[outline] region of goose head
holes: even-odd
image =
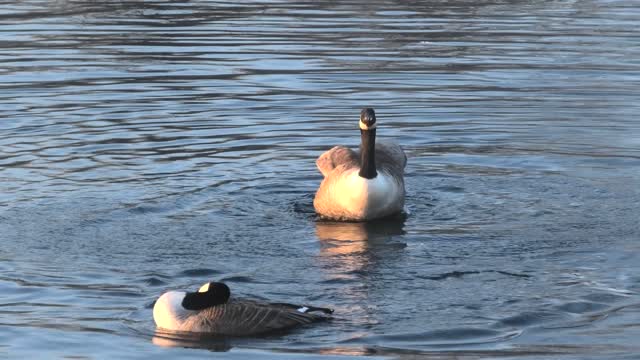
[[[200,287],[200,289],[196,292],[191,292],[186,294],[182,302],[182,307],[188,310],[202,310],[210,307],[227,303],[230,296],[230,289],[226,284],[219,282],[209,282]]]
[[[359,125],[360,129],[364,131],[376,129],[376,117],[374,109],[370,108],[365,108],[361,110]]]

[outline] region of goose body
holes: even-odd
[[[318,312],[329,314],[333,311],[329,309],[280,303],[271,303],[261,302],[245,299],[229,299],[228,287],[222,283],[207,283],[196,293],[191,293],[180,291],[170,291],[164,294],[156,301],[153,311],[154,320],[157,327],[165,330],[187,332],[206,333],[229,336],[249,336],[290,329],[300,325],[308,324],[327,319],[326,316],[313,313]]]
[[[324,153],[317,159],[316,164],[324,178],[314,198],[314,206],[317,213],[324,218],[339,220],[364,221],[385,217],[401,212],[404,206],[405,191],[404,184],[404,169],[406,165],[406,156],[400,145],[390,142],[375,142],[376,128],[375,112],[371,108],[364,108],[361,113],[360,123],[361,137],[360,151],[356,152],[343,146],[336,146]]]

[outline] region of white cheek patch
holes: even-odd
[[[201,287],[200,288],[198,291],[199,293],[203,293],[209,291],[209,287],[210,285],[211,284],[207,283],[205,284]]]
[[[366,124],[361,120],[359,122],[359,126],[361,130],[371,130],[376,128],[377,127],[377,123],[375,123],[369,126]]]

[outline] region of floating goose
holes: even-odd
[[[321,217],[336,220],[365,221],[385,217],[403,211],[405,194],[403,174],[407,159],[405,153],[399,145],[391,142],[380,142],[376,144],[375,139],[377,126],[375,113],[372,108],[366,108],[361,111],[359,124],[361,135],[361,142],[359,154],[343,146],[336,146],[324,153],[317,159],[316,164],[324,178],[315,196],[314,203],[315,210]]]
[[[207,333],[230,336],[248,336],[289,329],[301,325],[328,319],[328,317],[313,312],[331,314],[334,310],[309,306],[301,306],[283,303],[264,303],[250,300],[230,299],[230,290],[226,284],[217,282],[211,282],[203,285],[197,292],[168,291],[161,296],[156,302],[153,309],[153,316],[157,327],[165,330],[190,332]]]

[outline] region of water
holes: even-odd
[[[640,352],[640,250],[638,222],[640,211],[640,29],[640,5],[624,1],[484,1],[372,2],[293,1],[235,2],[175,1],[58,1],[3,2],[0,9],[0,355],[10,357],[163,358],[211,356],[288,358],[361,355],[409,358],[636,358]],[[313,160],[333,144],[358,145],[357,118],[362,106],[376,107],[382,137],[397,139],[407,150],[407,218],[372,224],[336,224],[316,221],[311,202],[321,178]],[[210,280],[225,280],[235,294],[335,307],[335,320],[282,335],[245,339],[190,338],[155,333],[151,310],[154,299],[168,289],[193,289]]]

